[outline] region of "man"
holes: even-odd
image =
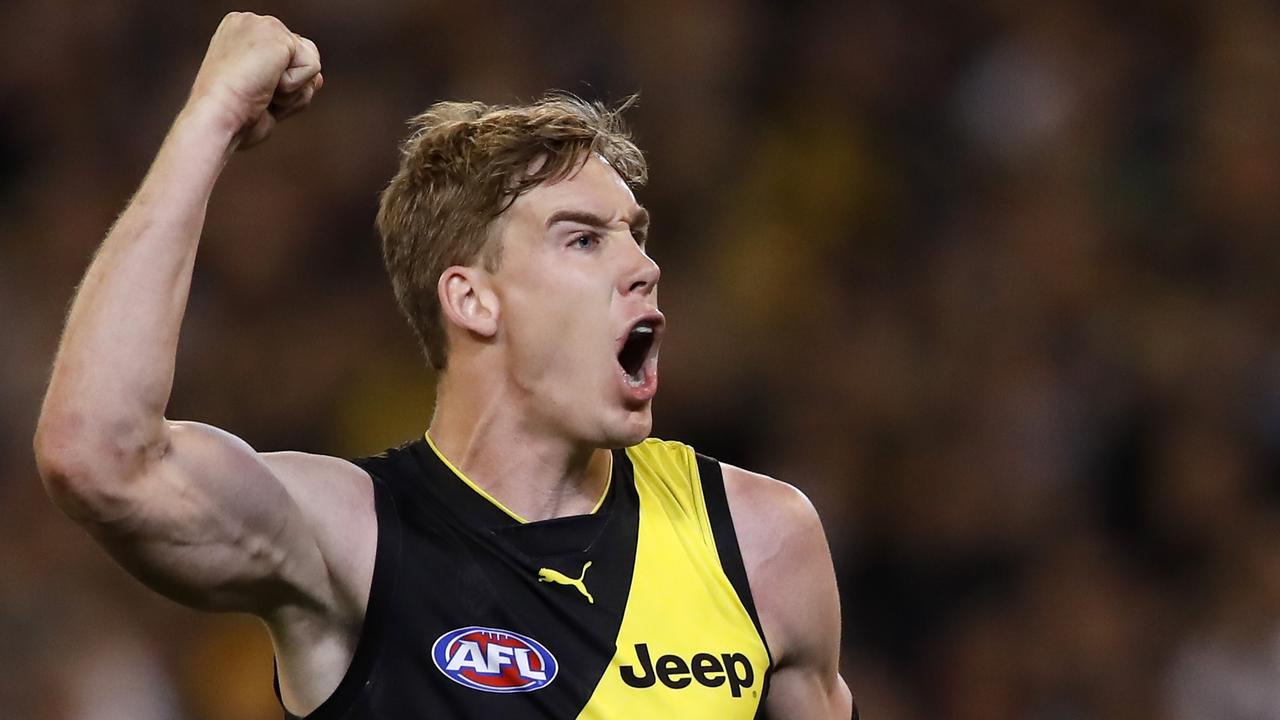
[[[829,554],[814,508],[788,485],[696,455],[687,446],[648,439],[663,323],[654,295],[660,272],[644,251],[646,216],[629,187],[644,180],[644,160],[607,111],[566,98],[508,110],[442,103],[419,118],[378,216],[396,296],[440,374],[436,412],[423,439],[356,462],[299,453],[260,453],[212,426],[165,420],[178,336],[208,197],[230,153],[263,141],[279,121],[305,108],[323,83],[317,47],[273,18],[232,13],[219,26],[183,108],[140,188],[99,249],[70,312],[35,438],[36,457],[49,494],[137,578],[167,596],[198,609],[253,612],[267,623],[275,649],[280,699],[291,717],[338,718],[709,717],[848,718],[853,704],[838,671],[839,608]]]

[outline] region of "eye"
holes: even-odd
[[[599,244],[600,240],[597,236],[591,233],[580,233],[571,239],[570,246],[576,249],[580,249],[587,250],[592,248]]]

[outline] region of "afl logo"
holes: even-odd
[[[535,691],[548,685],[555,679],[559,665],[548,649],[534,639],[506,630],[475,626],[449,631],[436,640],[432,648],[433,661],[440,671],[455,682],[470,688],[487,692],[506,693]]]

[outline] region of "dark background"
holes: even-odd
[[[254,620],[186,611],[137,586],[46,500],[35,472],[29,442],[65,308],[98,242],[137,184],[186,92],[213,28],[229,8],[273,13],[320,45],[327,83],[312,109],[230,164],[213,199],[187,318],[170,416],[217,423],[264,450],[289,448],[354,456],[420,434],[431,411],[432,379],[392,301],[372,225],[377,193],[393,172],[404,120],[437,99],[529,100],[554,87],[610,102],[640,91],[631,121],[654,178],[640,196],[656,218],[650,250],[664,268],[662,302],[670,320],[655,433],[801,486],[824,516],[844,599],[843,671],[866,718],[886,720],[1280,719],[1280,483],[1280,14],[1275,3],[1219,0],[796,3],[652,0],[646,3],[290,1],[231,8],[208,3],[5,0],[0,18],[0,717],[18,720],[250,720],[275,717],[267,639]]]

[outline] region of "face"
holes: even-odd
[[[632,445],[647,437],[652,427],[651,401],[657,388],[657,356],[664,322],[657,308],[658,266],[647,255],[644,242],[649,217],[618,174],[599,156],[591,156],[579,170],[557,183],[541,185],[519,197],[504,214],[500,227],[502,259],[492,287],[499,301],[498,338],[505,352],[507,380],[530,421],[577,441],[608,448]]]

